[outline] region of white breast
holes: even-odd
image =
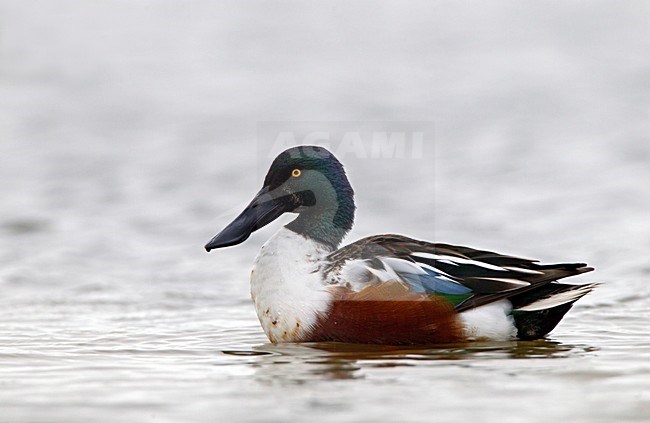
[[[283,228],[265,243],[255,261],[251,275],[251,293],[262,328],[271,342],[298,342],[304,340],[312,330],[319,316],[330,308],[331,296],[321,274],[321,261],[329,252],[327,248],[318,242],[306,238],[286,228]]]

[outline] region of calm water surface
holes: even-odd
[[[335,2],[320,5],[216,2],[0,2],[0,422],[149,421],[483,421],[650,421],[650,77],[650,9],[645,2],[593,3],[591,8],[545,3],[525,8],[513,2],[461,8],[447,3],[380,4]],[[604,284],[578,304],[546,341],[483,343],[415,349],[330,344],[270,345],[260,329],[249,297],[248,276],[255,253],[281,222],[257,232],[246,244],[207,255],[201,246],[230,220],[258,189],[272,155],[259,122],[275,121],[291,130],[298,122],[317,121],[334,130],[360,122],[383,129],[387,122],[427,122],[429,140],[421,158],[372,160],[351,153],[342,157],[358,195],[358,222],[348,241],[379,232],[396,232],[424,239],[463,244],[552,261],[586,261],[598,270],[574,280]]]

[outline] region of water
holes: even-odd
[[[649,254],[650,250],[650,56],[649,5],[640,2],[573,4],[476,4],[468,8],[446,3],[379,4],[362,2],[325,4],[212,2],[0,1],[0,421],[284,421],[292,419],[331,421],[648,421],[650,417]],[[201,246],[254,196],[270,160],[262,121],[292,128],[307,120],[335,130],[360,122],[383,129],[390,122],[425,122],[411,126],[434,133],[422,157],[406,160],[369,160],[350,153],[343,158],[358,196],[358,222],[349,240],[380,232],[397,232],[425,239],[470,245],[552,261],[583,259],[598,270],[574,280],[604,284],[578,304],[547,340],[448,346],[427,350],[329,344],[270,346],[259,327],[249,298],[247,278],[256,251],[280,224],[261,230],[242,246],[206,255]]]

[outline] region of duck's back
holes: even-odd
[[[542,265],[532,260],[447,244],[433,244],[397,235],[382,235],[363,239],[334,252],[328,256],[328,265],[324,270],[325,278],[329,283],[341,286],[341,291],[321,331],[316,334],[317,340],[338,340],[346,342],[399,343],[434,343],[484,339],[496,340],[541,338],[551,331],[575,302],[594,288],[595,284],[571,285],[557,283],[558,279],[594,270],[581,263]]]

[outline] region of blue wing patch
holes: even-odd
[[[418,275],[426,291],[439,294],[458,295],[469,294],[473,291],[469,288],[446,278],[444,276],[429,269],[423,268],[427,275]]]
[[[418,266],[425,272],[418,274],[410,272],[397,272],[401,278],[409,284],[415,292],[440,294],[441,295],[463,295],[472,293],[471,289],[447,278],[445,276],[430,269]]]

